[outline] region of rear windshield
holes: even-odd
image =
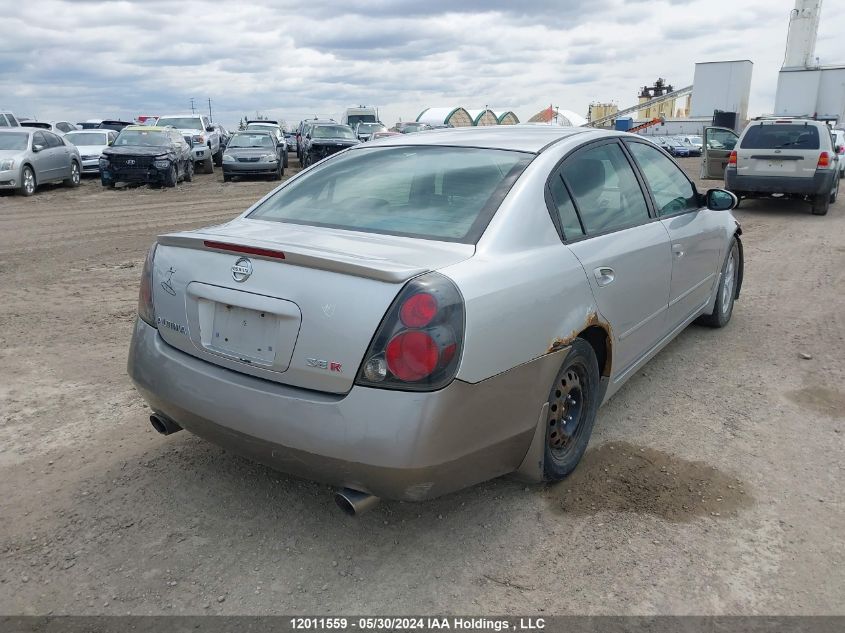
[[[66,140],[78,146],[108,145],[108,137],[106,133],[84,132],[72,132],[65,135]]]
[[[768,125],[755,125],[748,129],[740,145],[741,149],[792,149],[807,150],[820,149],[818,129],[814,125],[794,124],[770,124]]]
[[[23,150],[27,149],[29,135],[26,133],[5,133],[0,135],[0,150]]]
[[[511,151],[470,148],[417,146],[378,148],[348,152],[331,159],[282,188],[250,214],[250,218],[291,223],[468,243],[477,241],[507,191],[531,160],[532,155]]]

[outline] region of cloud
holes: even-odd
[[[479,108],[492,103],[513,110],[525,119],[550,103],[584,114],[591,101],[616,101],[621,107],[635,103],[639,88],[662,76],[675,86],[691,84],[695,61],[748,58],[755,62],[751,104],[752,113],[769,111],[786,38],[788,8],[763,0],[625,0],[489,0],[482,2],[379,0],[329,0],[221,3],[202,0],[124,0],[115,3],[90,0],[41,0],[36,3],[14,3],[4,7],[0,41],[0,106],[23,116],[75,120],[190,111],[190,98],[204,111],[210,96],[217,120],[233,125],[243,115],[261,111],[293,122],[307,116],[339,116],[346,106],[363,103],[378,106],[386,122],[414,118],[427,106],[456,105]],[[845,29],[845,14],[824,8],[817,53],[825,63],[845,62],[838,44]]]

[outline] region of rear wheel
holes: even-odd
[[[75,161],[72,161],[71,164],[71,176],[63,181],[64,185],[70,187],[79,187],[81,177],[79,164]]]
[[[726,326],[732,315],[740,269],[739,247],[735,237],[733,238],[727,257],[723,266],[721,279],[717,291],[717,299],[712,313],[700,317],[696,322],[710,327],[719,328]]]
[[[192,182],[194,175],[194,164],[192,160],[188,160],[186,164],[185,169],[184,180],[187,182]]]
[[[25,166],[22,171],[21,185],[19,192],[25,197],[31,196],[35,193],[36,187],[36,182],[34,173],[31,167]]]
[[[544,461],[544,480],[549,481],[561,480],[573,471],[585,452],[595,421],[599,404],[599,390],[600,378],[598,364],[594,350],[588,342],[580,338],[575,338],[550,393]]]
[[[836,200],[838,196],[839,182],[838,178],[835,180],[836,184],[835,187],[833,191],[830,196],[829,200],[831,204],[835,203]]]
[[[828,194],[815,195],[812,201],[812,214],[822,216],[827,214],[831,200],[831,196]]]

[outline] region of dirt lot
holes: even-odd
[[[747,202],[736,214],[743,223],[747,265],[743,293],[727,330],[691,327],[640,372],[601,412],[586,460],[569,480],[553,487],[529,486],[504,478],[424,504],[386,503],[356,520],[339,513],[326,486],[295,480],[232,455],[183,432],[167,438],[155,434],[147,420],[149,413],[126,377],[125,366],[142,258],[157,233],[225,221],[275,186],[271,182],[222,183],[219,171],[172,190],[107,191],[89,179],[78,189],[49,188],[28,199],[0,194],[0,614],[365,613],[794,614],[845,613],[845,282],[845,196],[823,217],[810,216],[807,205],[785,202]]]

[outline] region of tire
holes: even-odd
[[[289,164],[289,159],[288,152],[286,151],[284,152],[283,161],[283,168],[287,168]]]
[[[220,150],[215,154],[212,157],[214,165],[218,166],[218,167],[222,166],[222,162],[223,152],[224,151]]]
[[[68,187],[74,188],[79,186],[81,179],[81,172],[79,164],[75,160],[71,162],[71,176],[63,181],[63,184]]]
[[[575,338],[551,389],[549,399],[549,413],[544,454],[544,481],[559,481],[571,473],[580,461],[587,447],[594,425],[599,405],[600,379],[598,364],[594,350],[588,342],[580,338]]]
[[[210,157],[203,161],[204,168],[204,172],[208,174],[214,173],[214,162],[212,157]]]
[[[192,182],[194,175],[194,164],[192,160],[188,160],[186,163],[184,178],[184,182]]]
[[[822,216],[827,214],[831,202],[829,194],[815,195],[812,201],[812,214],[815,215]]]
[[[308,167],[312,164],[312,160],[310,154],[305,154],[303,158],[303,162],[302,165],[303,169]]]
[[[732,238],[729,251],[722,268],[721,278],[717,290],[717,297],[712,313],[699,317],[696,322],[709,327],[718,328],[725,327],[731,318],[736,296],[736,290],[739,278],[741,262],[739,255],[739,246],[736,238]]]
[[[32,196],[35,192],[37,185],[34,172],[29,165],[23,167],[21,179],[21,186],[18,192],[22,195],[26,197]]]
[[[176,186],[178,179],[178,172],[177,168],[175,164],[171,164],[171,165],[165,177],[164,182],[164,187],[172,188]]]
[[[836,181],[836,185],[833,191],[830,196],[829,200],[830,204],[831,204],[835,203],[838,196],[839,185],[839,181],[837,179]]]
[[[272,177],[273,180],[278,181],[282,180],[282,179],[284,172],[284,168],[282,164],[280,163],[278,168],[277,169],[274,173]]]
[[[229,175],[224,173],[223,176],[223,183],[231,181],[232,177]]]

